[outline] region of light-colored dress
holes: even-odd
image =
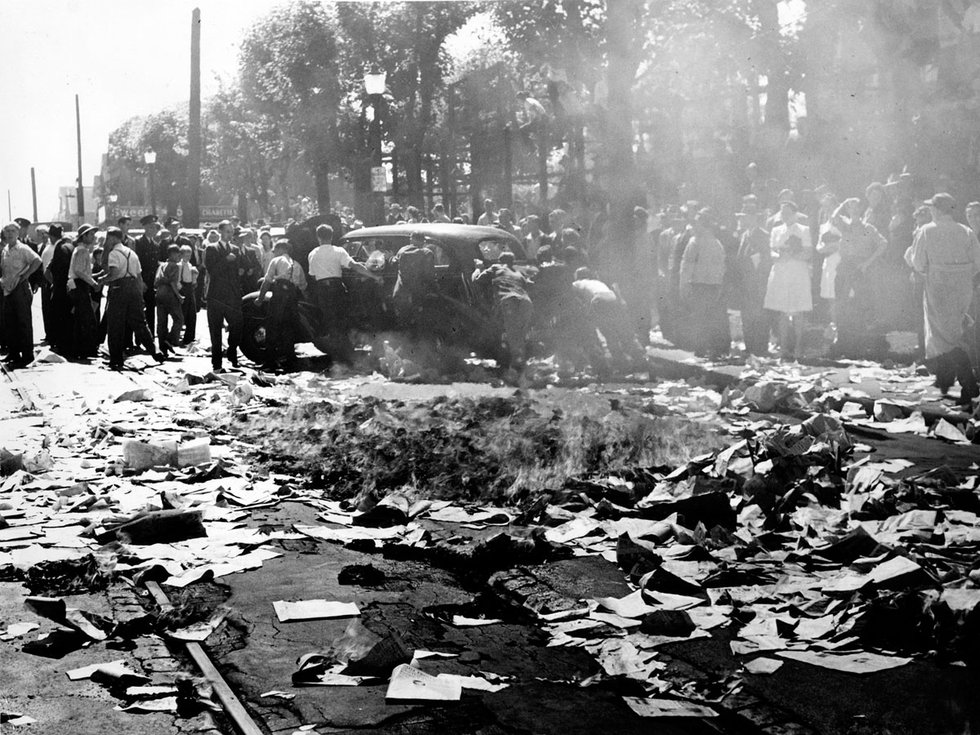
[[[946,218],[922,226],[916,232],[912,245],[907,251],[905,257],[909,266],[925,277],[924,296],[926,358],[934,358],[958,348],[965,348],[964,319],[973,299],[973,278],[980,270],[980,244],[971,229],[950,219]]]
[[[810,281],[809,257],[812,252],[812,244],[809,227],[796,223],[790,225],[780,224],[773,227],[770,237],[770,246],[773,256],[773,264],[769,277],[764,305],[765,309],[788,314],[794,314],[812,311],[812,299]],[[801,246],[793,253],[787,241],[794,236],[800,240]]]

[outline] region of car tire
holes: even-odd
[[[254,293],[244,297],[242,305],[243,323],[242,338],[240,348],[245,357],[254,362],[261,364],[265,362],[267,354],[266,343],[266,304],[259,304]]]

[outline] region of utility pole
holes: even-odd
[[[7,190],[8,210],[8,221],[13,221],[12,214],[11,197],[11,193],[10,189]]]
[[[184,224],[190,227],[198,227],[200,222],[200,193],[201,151],[202,147],[201,136],[201,90],[200,67],[200,29],[201,17],[199,8],[195,8],[192,12],[191,43],[191,71],[188,134],[188,166],[187,199],[184,205]]]
[[[35,168],[31,166],[31,189],[32,193],[33,215],[33,221],[36,223],[38,219],[37,198],[36,193],[36,185]]]
[[[79,218],[78,223],[80,225],[85,215],[82,166],[82,157],[81,138],[80,115],[79,97],[76,93],[75,97],[76,107],[76,125],[77,141],[78,163],[77,195],[76,199],[78,216]]]

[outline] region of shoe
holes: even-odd
[[[160,363],[166,362],[167,359],[165,354],[161,351],[157,351],[152,354],[153,359],[157,362]]]
[[[124,368],[124,364],[122,363],[109,362],[107,366],[110,370],[116,371],[120,371]]]

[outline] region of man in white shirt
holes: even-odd
[[[348,315],[347,293],[342,276],[345,269],[380,282],[382,277],[369,271],[363,264],[356,262],[344,248],[332,244],[333,230],[329,225],[321,224],[315,229],[319,245],[311,251],[308,257],[310,278],[312,282],[313,298],[321,318],[320,331],[338,336],[346,352],[346,338]]]
[[[40,268],[41,259],[28,245],[18,239],[20,228],[16,222],[5,226],[0,234],[3,242],[3,250],[0,256],[0,283],[2,287],[4,320],[3,324],[5,344],[9,347],[8,366],[12,368],[25,367],[34,361],[31,305],[32,293],[29,282],[32,275]]]
[[[484,202],[483,212],[479,217],[476,224],[483,226],[492,226],[497,219],[497,214],[493,199],[487,198]]]
[[[122,244],[123,232],[117,227],[110,227],[106,234],[105,248],[110,250],[107,261],[108,271],[98,282],[99,286],[108,285],[109,296],[106,311],[108,345],[110,358],[108,367],[115,370],[123,369],[125,355],[124,351],[128,334],[133,334],[137,342],[151,352],[156,360],[162,362],[165,357],[155,349],[153,337],[146,322],[142,290],[143,282],[140,260],[134,251]]]

